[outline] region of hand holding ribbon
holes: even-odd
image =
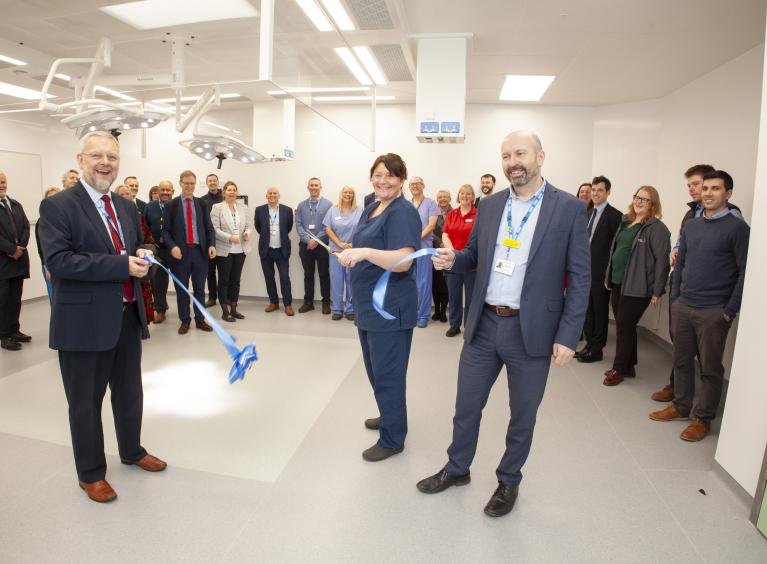
[[[258,358],[256,352],[255,346],[251,343],[247,344],[241,349],[237,347],[235,338],[233,337],[220,325],[200,302],[196,300],[191,291],[179,281],[167,267],[162,264],[152,255],[148,253],[143,257],[148,263],[156,265],[167,273],[176,284],[176,287],[186,292],[223,344],[234,362],[229,374],[229,380],[230,384],[243,379],[245,373]]]

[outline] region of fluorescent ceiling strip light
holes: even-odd
[[[121,21],[137,29],[143,30],[185,25],[195,23],[240,18],[254,18],[258,16],[258,12],[248,0],[216,0],[212,2],[191,2],[187,0],[144,0],[101,7],[100,10]]]
[[[347,66],[358,81],[363,85],[368,86],[373,84],[370,78],[365,72],[347,47],[336,47],[335,51]]]
[[[337,25],[339,29],[345,31],[354,30],[355,27],[348,14],[341,4],[339,0],[321,0],[323,4]]]
[[[290,87],[280,90],[275,90],[267,91],[267,95],[276,96],[287,94],[321,93],[348,92],[364,92],[369,91],[368,87],[361,86],[357,87],[302,87],[290,88]]]
[[[507,75],[499,97],[500,101],[521,101],[536,102],[540,100],[543,95],[547,90],[556,76],[546,75]]]
[[[22,66],[27,65],[27,63],[23,61],[4,55],[0,54],[0,61],[6,62],[10,64],[18,66]]]
[[[136,101],[136,98],[127,95],[115,90],[100,86],[95,86],[95,91],[101,92],[123,100],[130,101]]]
[[[55,78],[66,81],[70,81],[71,79],[72,78],[68,75],[61,73],[58,73],[54,74],[54,76]]]
[[[28,100],[39,100],[41,97],[41,92],[27,88],[3,82],[0,82],[0,94]],[[55,98],[57,97],[48,93],[47,98]]]
[[[315,101],[325,102],[358,101],[368,101],[372,100],[372,96],[316,96],[312,98]],[[395,96],[384,95],[380,96],[375,96],[376,101],[387,101],[396,100]]]
[[[388,82],[382,71],[367,47],[362,46],[358,46],[353,48],[356,55],[362,62],[369,76],[374,80],[377,85],[384,85]]]
[[[333,31],[333,26],[322,11],[317,5],[314,0],[296,0],[296,2],[319,31],[324,32]]]
[[[175,103],[177,98],[164,98],[162,99],[155,99],[151,102],[158,103]],[[241,94],[235,93],[230,93],[228,94],[221,94],[219,99],[228,99],[239,98]],[[182,102],[194,102],[200,99],[200,96],[188,96],[184,97],[180,97]]]
[[[238,134],[242,133],[239,130],[233,129],[216,123],[208,121],[203,122],[203,123],[209,126],[228,132]]]
[[[40,111],[39,108],[28,108],[30,109],[26,109],[4,110],[0,110],[0,114],[4,114],[17,113],[27,112]]]

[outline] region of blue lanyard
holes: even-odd
[[[111,218],[104,208],[104,204],[103,200],[99,199],[97,203],[97,207],[104,218],[107,222],[114,230],[117,233],[124,250],[127,254],[127,248],[125,244],[125,240],[123,232],[118,218],[118,223],[119,224],[115,225]],[[116,214],[116,210],[114,213]]]
[[[272,214],[272,210],[270,208],[269,212],[270,222],[270,226],[274,226],[277,222],[279,213],[279,209],[274,211],[274,214]]]
[[[510,193],[507,203],[507,231],[511,240],[518,241],[521,233],[527,222],[544,195],[546,185],[544,184],[532,200],[528,209],[515,232],[512,231],[512,207],[513,195]]]

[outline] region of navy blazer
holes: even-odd
[[[268,207],[268,203],[257,207],[256,206],[254,222],[255,228],[259,235],[259,241],[258,245],[259,255],[262,258],[266,256],[269,248],[270,230],[270,221]],[[287,206],[279,204],[279,219],[281,248],[280,249],[284,258],[289,258],[291,251],[291,244],[288,234],[292,230],[294,219],[293,210]]]
[[[116,254],[111,238],[98,211],[83,185],[79,182],[72,187],[40,202],[40,234],[46,265],[51,273],[53,286],[49,346],[59,351],[106,351],[116,347],[121,333],[123,312],[123,283],[128,277],[128,256]],[[122,228],[127,254],[134,256],[138,248],[155,249],[150,245],[143,245],[144,236],[140,227],[138,211],[133,203],[113,192],[112,196],[115,212]],[[144,338],[148,335],[147,324],[140,279],[132,278],[134,293]]]
[[[13,217],[13,225],[6,209],[0,205],[0,279],[7,279],[19,277],[29,278],[29,257],[27,249],[30,237],[30,225],[27,217],[20,203],[9,197],[11,204],[11,213]],[[17,260],[6,255],[15,253],[17,245],[25,248],[21,257]],[[14,237],[14,224],[16,232]]]
[[[159,199],[151,202],[149,202],[146,206],[145,212],[143,214],[146,221],[149,226],[155,241],[158,245],[160,244],[162,235],[162,228],[163,210],[161,210]],[[170,202],[169,202],[164,205],[165,211],[166,213]]]
[[[601,215],[598,222],[593,228],[593,235],[590,242],[591,258],[591,269],[592,283],[601,287],[603,287],[604,276],[610,259],[612,242],[614,237],[621,225],[623,214],[608,203]]]
[[[177,195],[166,206],[166,214],[162,232],[163,244],[166,248],[171,249],[176,246],[180,247],[183,255],[186,249],[187,234],[183,211],[180,208],[182,197]],[[200,198],[192,197],[193,204],[195,207],[197,223],[197,233],[201,249],[207,258],[209,247],[215,247],[216,243],[215,233],[210,216],[210,211]]]
[[[525,350],[529,356],[551,356],[555,342],[574,350],[579,340],[587,309],[591,279],[590,251],[587,231],[586,208],[580,200],[548,184],[543,197],[529,255],[521,296],[520,319]],[[471,343],[482,315],[491,272],[499,225],[503,218],[510,189],[506,189],[481,199],[475,224],[465,249],[456,252],[456,260],[452,270],[463,273],[478,268],[471,304],[465,324],[465,343]],[[568,281],[566,295],[564,289],[566,275]]]

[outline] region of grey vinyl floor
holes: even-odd
[[[120,496],[113,504],[91,503],[76,485],[65,403],[55,353],[47,348],[48,303],[40,301],[24,304],[21,327],[34,338],[20,353],[0,352],[0,563],[234,562],[697,562],[738,564],[767,562],[767,542],[748,521],[749,506],[712,470],[718,427],[702,443],[688,444],[677,438],[685,423],[659,423],[648,420],[647,413],[660,406],[648,397],[667,377],[670,355],[649,341],[641,341],[638,377],[612,389],[602,386],[602,372],[610,366],[612,341],[603,363],[552,368],[517,505],[510,516],[488,519],[481,510],[496,486],[494,469],[502,453],[508,414],[506,380],[501,374],[486,410],[470,485],[429,497],[418,492],[414,483],[442,468],[449,439],[461,338],[447,339],[440,323],[416,330],[408,377],[409,435],[404,453],[381,463],[365,463],[359,454],[377,439],[361,422],[377,413],[365,374],[353,323],[331,320],[317,310],[290,318],[279,312],[265,314],[262,301],[240,303],[247,320],[228,325],[240,342],[255,342],[260,359],[242,382],[229,385],[226,353],[213,335],[193,330],[183,337],[176,334],[178,320],[172,310],[167,323],[152,328],[152,338],[144,344],[144,447],[169,462],[168,471],[154,475],[118,463],[108,400],[104,412],[109,468],[107,478]]]

